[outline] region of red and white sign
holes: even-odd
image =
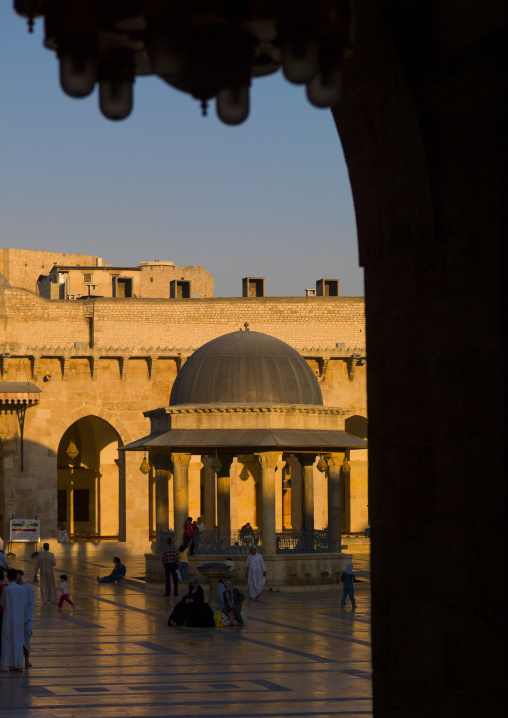
[[[36,519],[10,519],[10,542],[38,542],[40,539],[40,520]]]

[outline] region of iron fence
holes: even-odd
[[[219,535],[217,531],[210,531],[202,532],[194,538],[194,552],[199,555],[214,554],[247,554],[252,543],[258,547],[261,553],[262,545],[262,540],[260,532],[255,532],[253,537],[240,536],[240,530],[231,530],[230,536],[229,546],[219,548]]]
[[[288,530],[276,533],[276,554],[293,553],[325,553],[330,550],[329,533],[326,529],[324,530],[307,531],[299,530]]]
[[[225,555],[245,555],[249,553],[251,544],[255,544],[261,554],[263,551],[263,545],[261,532],[255,531],[253,536],[241,536],[239,530],[231,530],[229,546],[219,547],[219,535],[217,531],[211,530],[197,534],[194,539],[194,554],[199,555],[210,555],[214,554]],[[297,553],[325,553],[330,550],[329,533],[327,529],[311,531],[295,530],[287,530],[276,533],[276,554]],[[161,532],[159,541],[161,553],[166,546],[166,539],[174,534],[167,532]]]
[[[328,530],[303,531],[299,530],[288,530],[276,533],[276,554],[295,553],[327,553],[330,549]],[[263,550],[262,533],[255,531],[253,537],[241,536],[239,531],[235,530],[230,533],[230,545],[226,547],[219,547],[219,539],[217,531],[208,531],[196,537],[194,549],[195,553],[200,555],[213,554],[244,555],[249,553],[251,544],[255,544],[261,554]]]

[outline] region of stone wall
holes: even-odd
[[[366,367],[352,356],[365,357],[363,302],[362,298],[255,298],[174,300],[144,299],[59,301],[43,299],[22,288],[0,287],[4,319],[0,332],[1,373],[4,381],[33,381],[42,391],[40,405],[27,411],[25,423],[25,471],[20,471],[20,442],[16,416],[0,415],[0,436],[3,452],[3,489],[4,515],[37,515],[42,521],[44,537],[53,538],[56,532],[57,508],[57,451],[64,433],[76,420],[93,415],[110,423],[122,445],[149,433],[150,425],[141,412],[167,405],[171,388],[180,366],[192,352],[208,340],[242,327],[247,321],[253,330],[271,334],[291,344],[305,357],[320,380],[325,405],[349,408],[352,414],[366,416]],[[149,548],[149,533],[154,531],[153,484],[140,471],[141,455],[128,452],[123,460],[124,489],[120,499],[124,518],[119,528],[124,551],[138,553]],[[194,516],[199,513],[199,480],[201,465],[197,456],[191,476],[190,508]],[[316,492],[316,526],[326,523],[326,492],[324,486]],[[231,509],[240,522],[245,509],[235,507],[238,500],[233,489]],[[366,523],[364,516],[346,529],[362,531]],[[366,504],[366,475],[362,501]],[[323,477],[316,473],[316,488]],[[102,550],[115,551],[109,543]],[[102,526],[114,524],[106,519]],[[6,535],[6,523],[0,529]]]
[[[37,292],[37,282],[39,275],[44,275],[49,273],[55,264],[74,265],[86,265],[91,266],[103,264],[102,258],[89,255],[8,248],[0,249],[0,274],[3,274],[12,286],[22,287],[33,292]]]

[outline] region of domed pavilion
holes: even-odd
[[[347,459],[349,450],[366,449],[367,442],[344,431],[345,417],[352,412],[348,408],[325,407],[317,378],[304,358],[288,344],[272,336],[246,329],[221,336],[203,345],[182,365],[172,388],[169,406],[143,413],[151,420],[151,434],[126,446],[124,450],[149,452],[150,465],[157,467],[162,456],[168,460],[173,478],[173,505],[175,533],[179,532],[189,514],[189,480],[188,469],[191,457],[197,455],[209,463],[217,476],[216,491],[216,511],[218,531],[217,552],[231,552],[231,533],[240,527],[231,525],[230,500],[230,469],[234,458],[259,463],[260,473],[258,502],[260,517],[257,521],[260,546],[264,555],[275,555],[281,547],[276,528],[276,510],[281,501],[277,491],[276,469],[289,457],[296,457],[302,466],[301,515],[302,530],[308,535],[314,531],[314,465],[319,455],[318,469],[327,473],[328,531],[328,551],[336,553],[341,551],[340,475],[349,468]]]

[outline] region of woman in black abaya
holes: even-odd
[[[173,626],[214,627],[215,625],[212,611],[209,606],[204,600],[204,593],[203,589],[198,583],[197,578],[194,577],[190,580],[188,593],[175,607],[168,620],[168,625]]]

